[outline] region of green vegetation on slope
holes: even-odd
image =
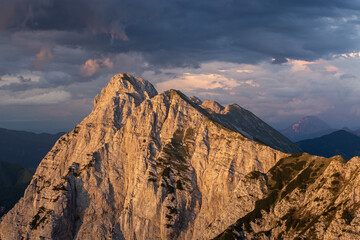
[[[267,185],[268,192],[264,198],[256,201],[254,210],[243,217],[214,239],[239,239],[237,234],[252,233],[259,239],[270,233],[262,232],[255,233],[252,228],[252,224],[259,223],[266,220],[263,219],[263,213],[270,214],[275,205],[284,199],[289,200],[293,192],[297,191],[300,194],[304,194],[310,185],[311,185],[319,178],[329,165],[331,161],[338,160],[344,162],[344,159],[334,158],[330,159],[314,157],[308,154],[295,154],[282,159],[266,174],[268,178]],[[273,223],[274,227],[285,224],[287,232],[292,229],[296,232],[304,232],[311,228],[315,222],[319,219],[319,216],[308,213],[303,209],[307,206],[293,206],[284,216]],[[334,176],[334,180],[332,180],[332,186],[331,190],[335,197],[338,193],[340,187],[337,179],[339,176]],[[324,214],[332,214],[333,209],[330,205]],[[249,176],[253,178],[258,176],[258,174],[250,173]],[[351,214],[344,213],[345,218],[349,219]]]

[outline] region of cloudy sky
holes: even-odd
[[[316,115],[335,127],[360,128],[360,2],[354,0],[196,0],[5,0],[0,1],[0,127],[44,132],[69,131],[91,111],[94,97],[115,73],[127,72],[151,81],[160,92],[172,88],[178,89],[189,95],[195,95],[202,99],[213,99],[223,104],[237,103],[251,111],[278,129],[284,128],[299,118],[308,115]]]

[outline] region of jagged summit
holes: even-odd
[[[132,109],[133,106],[137,106],[146,99],[150,99],[158,94],[156,90],[151,83],[141,78],[137,78],[125,73],[120,73],[113,76],[107,86],[101,90],[101,94],[96,96],[94,100],[94,106],[93,110],[88,117],[86,117],[80,125],[84,125],[88,124],[101,122],[107,125],[113,125],[117,128],[120,128],[124,123],[127,117],[131,115]]]
[[[241,111],[241,110],[245,109],[243,108],[237,104],[229,104],[231,105],[227,105],[224,110],[223,113],[224,114],[226,114],[230,112],[231,111],[236,109]]]
[[[217,102],[213,100],[205,100],[200,106],[205,109],[211,112],[212,113],[218,113],[218,114],[225,108],[222,105]]]
[[[201,99],[199,99],[199,98],[195,96],[191,96],[189,99],[193,102],[198,105],[201,105],[202,103]]]
[[[25,192],[24,197],[0,221],[0,239],[120,239],[209,239],[217,235],[241,215],[252,209],[254,202],[247,202],[246,206],[239,208],[250,193],[254,196],[260,196],[261,192],[253,192],[253,187],[244,182],[244,176],[253,171],[265,173],[287,154],[246,137],[230,125],[225,124],[224,120],[198,106],[179,91],[171,90],[158,94],[150,82],[125,74],[114,76],[95,101],[94,109],[74,130],[62,136],[41,162]]]
[[[213,100],[206,100],[202,102],[199,98],[193,96],[189,98],[177,90],[172,89],[160,94],[165,95],[170,92],[178,93],[191,102],[196,104],[207,112],[199,111],[205,116],[232,130],[240,133],[247,138],[258,141],[264,144],[281,151],[289,153],[296,153],[302,151],[297,146],[249,111],[236,104],[232,104],[225,107]],[[111,78],[110,82],[101,92],[101,97],[96,96],[95,101],[94,109],[90,116],[101,117],[106,124],[113,124],[118,127],[124,124],[124,120],[131,114],[131,108],[125,107],[124,102],[130,102],[137,106],[146,99],[150,99],[158,94],[156,90],[151,83],[141,78],[137,78],[125,73],[120,73]],[[194,106],[197,110],[201,110]]]
[[[141,78],[136,78],[129,74],[124,73],[120,73],[112,77],[110,81],[106,87],[102,89],[100,97],[97,95],[94,101],[94,109],[98,103],[109,104],[108,102],[117,97],[121,95],[126,94],[130,97],[134,98],[134,102],[137,104],[141,103],[143,100],[151,98],[158,94],[156,90],[151,83]]]

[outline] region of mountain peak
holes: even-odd
[[[281,133],[282,133],[290,139],[294,141],[297,141],[309,138],[317,137],[332,132],[333,130],[328,124],[319,118],[315,116],[305,116],[292,124],[287,128],[281,131]]]
[[[157,94],[156,90],[151,83],[141,78],[138,78],[126,73],[119,73],[112,77],[109,83],[101,92],[101,96],[99,100],[111,98],[116,97],[122,94],[127,94],[135,99],[136,103],[138,104],[147,98],[151,98]],[[99,102],[95,100],[96,103]]]
[[[89,116],[84,119],[80,125],[93,124],[101,122],[108,125],[113,125],[118,129],[131,114],[134,107],[139,105],[146,99],[150,99],[158,94],[156,90],[152,84],[144,79],[135,77],[129,74],[123,73],[119,73],[112,77],[110,81],[106,87],[102,89],[101,94],[96,96],[94,100],[94,107]]]
[[[254,170],[265,174],[278,160],[289,155],[266,145],[275,141],[278,149],[289,149],[293,143],[286,142],[276,136],[281,135],[250,113],[235,112],[228,117],[197,105],[178,90],[169,90],[159,94],[148,81],[125,74],[118,74],[113,77],[97,99],[93,111],[72,131],[61,137],[52,149],[40,163],[24,196],[0,221],[0,238],[5,240],[26,238],[67,239],[187,239],[212,238],[235,220],[233,206],[239,204],[239,197],[246,188],[243,184],[244,176]],[[202,103],[218,112],[225,108],[213,100]],[[203,228],[215,224],[211,231]],[[231,125],[231,120],[239,120]],[[239,207],[240,214],[244,211]]]
[[[294,131],[295,132],[299,132],[303,130],[303,131],[308,132],[312,132],[316,127],[316,131],[325,129],[329,129],[330,127],[328,124],[319,118],[315,116],[306,116],[296,121],[298,122],[293,123],[291,127]]]
[[[223,114],[225,114],[232,111],[241,111],[246,110],[237,104],[229,104],[231,105],[227,105],[223,111]]]

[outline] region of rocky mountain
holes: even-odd
[[[304,140],[297,142],[298,146],[304,150],[304,151],[309,153],[315,155],[326,157],[331,157],[337,155],[341,155],[344,159],[349,159],[355,156],[360,156],[360,137],[349,132],[344,130],[339,130],[327,135],[317,138],[312,139]]]
[[[29,171],[23,168],[16,164],[3,161],[0,160],[0,217],[5,213],[9,211],[23,195],[26,187],[27,187],[31,179],[33,174]]]
[[[64,133],[50,134],[45,133],[39,134],[23,131],[19,131],[0,128],[0,156],[3,161],[12,162],[17,164],[25,168],[29,168],[35,170],[38,165],[43,158],[48,153],[55,143]]]
[[[205,101],[199,106],[177,90],[171,90],[158,94],[150,83],[142,79],[126,74],[118,74],[112,78],[110,82],[95,99],[93,111],[72,131],[62,136],[41,162],[25,192],[24,196],[0,221],[0,240],[11,239],[207,239],[215,237],[241,216],[246,214],[254,208],[257,200],[266,194],[264,189],[265,173],[288,154],[263,144],[269,141],[277,148],[289,152],[299,149],[286,140],[281,144],[281,137],[275,133],[272,141],[268,140],[271,130],[249,112],[236,105],[221,107]],[[264,135],[259,134],[261,130],[251,131],[255,128],[262,128]],[[237,122],[230,124],[230,119],[240,118]],[[246,122],[256,121],[246,129]],[[245,114],[241,119],[241,113]]]
[[[326,134],[328,134],[334,131],[327,123],[317,117],[313,116],[306,116],[297,121],[287,128],[281,131],[280,132],[291,140],[294,141],[298,141],[306,139],[309,139],[322,136]]]
[[[338,156],[327,159],[306,154],[299,154],[282,159],[266,174],[251,172],[244,178],[244,185],[253,185],[253,191],[261,194],[248,197],[255,202],[253,210],[243,215],[222,233],[214,239],[359,239],[360,233],[359,223],[360,219],[360,174],[360,157],[354,157],[348,162]]]
[[[278,150],[289,153],[297,153],[303,151],[299,148],[294,146],[293,142],[292,142],[281,134],[252,113],[236,104],[229,105],[225,107],[214,101],[210,100],[206,100],[199,105],[210,113],[212,118],[215,119],[223,125],[232,130],[240,133],[248,138],[262,143]]]

